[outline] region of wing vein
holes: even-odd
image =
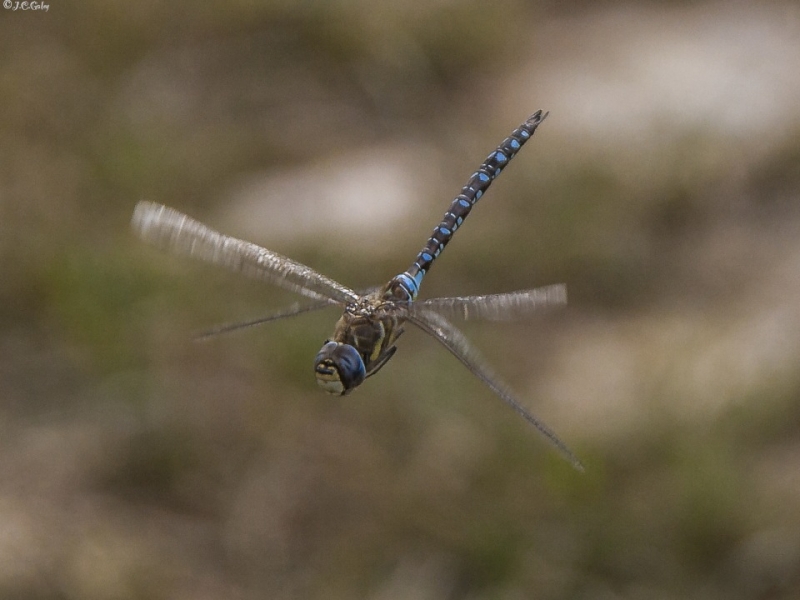
[[[224,235],[174,209],[154,203],[142,201],[137,204],[132,219],[132,228],[138,236],[149,243],[178,255],[193,257],[251,277],[272,283],[282,288],[319,301],[327,299],[342,303],[353,302],[359,297],[354,291],[302,264],[252,243]]]
[[[492,321],[508,321],[526,317],[533,313],[548,308],[563,306],[567,303],[566,284],[556,284],[530,289],[498,294],[475,296],[434,298],[413,303],[410,308],[412,313],[421,310],[432,311],[449,318],[459,318],[467,320],[482,319]]]
[[[550,427],[527,410],[500,381],[490,369],[482,357],[461,332],[441,315],[426,310],[419,310],[408,314],[408,320],[438,341],[488,387],[542,434],[577,470],[583,471],[584,467],[578,458]]]

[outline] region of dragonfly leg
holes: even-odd
[[[397,346],[393,346],[388,349],[380,356],[378,358],[375,363],[371,365],[369,370],[366,376],[367,378],[377,373],[392,357],[397,350]]]

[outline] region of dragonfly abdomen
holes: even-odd
[[[486,159],[472,175],[458,196],[454,199],[439,225],[434,229],[432,234],[410,268],[395,277],[387,287],[393,297],[412,301],[416,298],[423,278],[435,260],[441,253],[495,178],[499,175],[524,144],[533,134],[540,123],[546,118],[547,114],[540,110],[535,113],[508,136]]]

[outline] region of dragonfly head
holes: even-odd
[[[322,389],[331,394],[345,395],[364,381],[366,374],[364,362],[356,349],[352,345],[328,341],[322,347],[316,356],[314,366],[317,383]]]

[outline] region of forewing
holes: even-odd
[[[539,312],[543,309],[567,305],[567,293],[565,284],[553,285],[507,293],[478,296],[436,298],[413,303],[409,308],[412,313],[419,311],[432,311],[449,318],[458,318],[469,320],[507,321],[526,317],[535,312]]]
[[[331,300],[341,303],[354,302],[358,297],[356,293],[348,288],[302,264],[252,243],[221,234],[175,209],[149,202],[142,201],[137,204],[132,219],[132,226],[137,235],[151,244],[179,255],[189,256],[215,264],[251,277],[269,282],[285,289],[316,300]]]
[[[508,388],[497,378],[477,351],[469,342],[463,333],[442,316],[430,311],[419,310],[409,314],[408,320],[436,339],[467,367],[468,369],[534,427],[548,439],[575,468],[582,471],[583,466],[577,457],[549,426],[533,415],[517,401]]]

